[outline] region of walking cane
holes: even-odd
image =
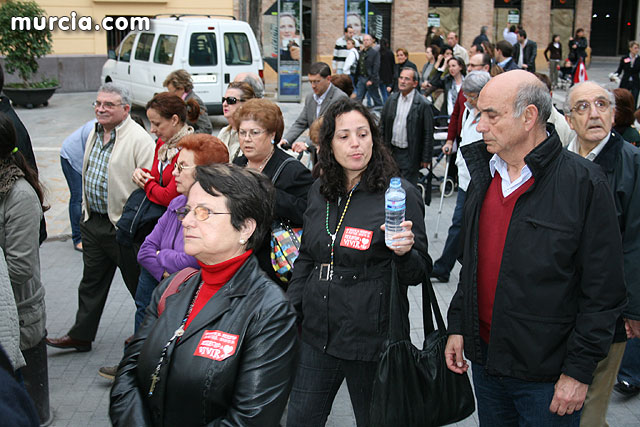
[[[435,229],[434,238],[438,238],[438,229],[441,216],[444,196],[446,190],[446,186],[449,167],[449,159],[450,155],[446,153],[445,158],[445,171],[442,184],[438,215]]]

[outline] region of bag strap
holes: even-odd
[[[387,337],[389,343],[401,341],[408,338],[403,333],[403,323],[401,306],[399,281],[397,271],[397,267],[395,261],[391,261],[391,281],[389,303],[389,323]]]
[[[279,176],[288,162],[298,161],[297,160],[291,157],[287,157],[279,166],[271,179],[274,186]]]
[[[435,317],[437,328],[442,331],[446,330],[443,318],[439,308],[437,300],[429,276],[426,275],[421,286],[422,286],[422,299],[423,325],[425,338],[428,333],[429,333],[435,330],[432,317],[432,312]]]
[[[199,270],[192,267],[188,267],[179,271],[173,278],[163,293],[158,303],[157,309],[158,317],[162,314],[164,310],[166,305],[166,301],[167,297],[179,292],[179,287],[186,281],[199,272]]]

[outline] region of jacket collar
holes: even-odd
[[[599,164],[605,173],[611,173],[615,168],[616,160],[622,148],[622,144],[626,142],[616,131],[612,129],[610,137],[608,141],[604,146],[598,156],[594,159],[594,163]]]
[[[236,273],[206,304],[192,321],[177,345],[185,341],[190,337],[198,333],[204,328],[215,322],[230,309],[234,298],[243,297],[256,288],[256,281],[264,278],[261,274],[255,255],[251,255]],[[195,293],[197,287],[201,282],[201,275],[197,274],[184,285],[179,292],[167,298],[167,308],[161,316],[169,316],[168,325],[175,325],[176,329],[182,322]]]
[[[529,167],[535,180],[538,181],[546,172],[550,164],[555,160],[562,150],[562,145],[553,125],[547,124],[548,137],[525,156],[524,160]],[[468,167],[472,181],[476,181],[479,185],[490,180],[491,176],[489,168],[489,164],[492,154],[487,151],[483,139],[460,148]]]

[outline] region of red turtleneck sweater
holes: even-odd
[[[208,302],[231,278],[239,269],[253,252],[253,250],[249,250],[240,255],[220,263],[213,265],[207,265],[197,261],[201,268],[201,275],[203,282],[202,286],[185,325],[185,330],[199,312]]]

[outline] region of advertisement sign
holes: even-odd
[[[510,24],[519,24],[520,22],[520,16],[519,18],[520,13],[519,10],[510,10],[508,11],[507,22]]]
[[[440,27],[440,14],[438,13],[429,13],[428,16],[428,26],[439,27]]]
[[[302,23],[301,18],[302,4],[301,0],[278,0],[278,35],[277,39],[278,69],[278,101],[300,101],[301,97],[302,35],[301,28]]]

